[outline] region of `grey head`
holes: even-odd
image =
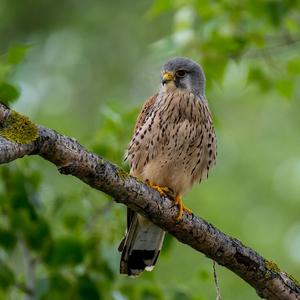
[[[205,76],[201,66],[197,63],[189,58],[181,57],[177,57],[170,60],[163,65],[162,70],[162,85],[164,86],[170,82],[174,82],[177,88],[185,89],[199,96],[205,96]]]

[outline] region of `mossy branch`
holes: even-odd
[[[169,198],[162,197],[159,193],[148,186],[132,177],[119,167],[88,151],[73,139],[59,134],[53,130],[35,125],[23,116],[12,111],[0,103],[0,164],[9,162],[27,155],[39,155],[57,166],[60,173],[73,175],[92,187],[112,196],[118,202],[122,203],[151,220],[154,223],[175,237],[181,242],[190,246],[235,273],[253,287],[260,297],[268,299],[300,299],[300,285],[296,280],[279,269],[276,264],[264,258],[252,249],[243,245],[240,241],[225,234],[201,218],[185,212],[181,222],[176,224],[177,208]]]
[[[28,144],[32,142],[38,138],[38,127],[33,123],[25,116],[21,115],[14,111],[11,111],[9,115],[5,118],[1,125],[0,130],[0,135],[10,141],[22,144]]]

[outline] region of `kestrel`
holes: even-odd
[[[181,195],[188,191],[195,182],[199,182],[208,176],[209,169],[215,163],[216,155],[216,138],[211,116],[205,96],[205,75],[200,65],[191,59],[178,57],[170,60],[162,68],[161,75],[162,79],[159,91],[146,101],[137,120],[133,136],[127,149],[126,158],[130,166],[130,174],[146,182],[162,194],[167,194],[172,190],[173,199],[179,210],[177,221],[181,220],[184,210],[191,213],[182,202]],[[119,247],[122,252],[120,266],[120,273],[135,276],[146,270],[151,272],[156,262],[163,243],[165,232],[145,218],[128,208],[127,217],[127,233]]]

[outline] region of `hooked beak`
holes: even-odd
[[[164,86],[167,82],[175,80],[174,79],[174,73],[172,72],[164,72],[162,76],[162,83]]]

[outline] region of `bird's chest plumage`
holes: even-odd
[[[208,170],[215,159],[215,137],[210,115],[206,102],[202,100],[190,93],[178,90],[170,93],[158,95],[155,103],[148,112],[143,123],[137,130],[128,148],[128,159],[131,165],[131,173],[135,176],[139,177],[144,180],[148,179],[159,185],[171,187],[176,192],[182,193],[191,187],[194,181],[198,180],[207,174]]]

